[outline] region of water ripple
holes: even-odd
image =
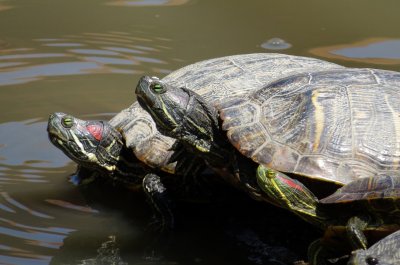
[[[32,258],[25,258],[9,256],[0,255],[0,260],[5,263],[2,264],[13,265],[27,265],[25,264],[34,265],[46,265],[50,263],[51,259],[51,257],[50,256],[46,256],[34,255],[32,253]]]
[[[112,1],[107,3],[107,5],[124,6],[176,6],[188,4],[189,0],[138,0],[128,1],[124,0],[126,1]]]
[[[76,43],[46,43],[48,44],[43,44],[44,46],[53,47],[77,47],[84,46],[84,44]]]
[[[55,54],[39,53],[37,54],[29,54],[11,55],[6,55],[0,56],[0,60],[18,59],[22,59],[37,58],[50,58],[59,57],[63,57],[66,55],[64,54]]]
[[[119,59],[106,57],[100,57],[93,56],[89,57],[85,57],[85,60],[94,62],[102,64],[107,64],[124,65],[137,65],[138,63],[132,60],[123,59]]]
[[[71,49],[70,52],[81,54],[90,55],[119,55],[119,53],[110,51],[103,50],[87,49]]]
[[[90,207],[83,206],[79,205],[76,205],[72,203],[60,200],[50,199],[46,199],[46,202],[59,206],[64,208],[69,209],[75,210],[88,213],[97,213],[100,212]]]
[[[31,209],[14,199],[7,193],[5,192],[0,192],[0,195],[4,198],[6,202],[13,206],[25,211],[34,216],[36,216],[42,218],[50,219],[54,219],[54,217]],[[1,221],[1,217],[0,219]]]
[[[75,75],[86,74],[90,71],[96,70],[100,68],[97,63],[85,62],[68,62],[66,63],[56,63],[26,67],[21,69],[17,69],[13,71],[0,73],[0,85],[5,85],[20,84],[34,81],[41,80],[45,77],[65,75]]]
[[[2,55],[0,55],[0,86],[21,84],[38,81],[57,76],[104,74],[140,74],[144,72],[162,73],[171,72],[169,68],[164,68],[160,71],[158,65],[169,65],[170,58],[159,58],[160,56],[167,57],[164,51],[169,49],[169,44],[170,40],[167,38],[142,36],[146,33],[139,32],[131,34],[120,32],[97,33],[93,32],[88,32],[81,35],[70,35],[57,38],[44,38],[34,39],[31,47],[15,47],[14,49],[2,50]]]

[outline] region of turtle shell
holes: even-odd
[[[384,200],[387,202],[379,208],[385,207],[385,208],[389,206],[389,200],[399,203],[398,207],[400,212],[400,175],[386,175],[384,174],[382,175],[366,178],[362,178],[354,181],[340,188],[336,192],[329,196],[325,198],[320,200],[321,203],[328,204],[349,203],[355,201],[363,201]]]
[[[223,128],[232,144],[244,155],[259,163],[283,172],[297,174],[313,179],[337,183],[343,185],[360,178],[373,176],[379,173],[394,175],[398,172],[400,163],[400,73],[390,71],[370,69],[346,69],[341,69],[301,74],[281,79],[268,85],[257,91],[244,96],[224,100],[217,104],[223,124]]]
[[[207,60],[192,64],[175,71],[161,80],[175,86],[183,86],[192,90],[203,96],[210,104],[229,96],[240,96],[256,90],[280,78],[303,72],[309,73],[324,69],[335,69],[344,67],[317,59],[279,54],[257,53],[231,56]],[[153,168],[159,168],[170,173],[174,173],[175,163],[167,163],[172,154],[171,148],[175,140],[159,133],[150,115],[136,102],[128,108],[122,111],[109,122],[122,132],[126,141],[126,145],[131,148],[138,159]]]

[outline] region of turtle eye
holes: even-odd
[[[64,127],[67,128],[71,128],[73,125],[73,119],[70,117],[64,117],[61,122]]]
[[[267,172],[267,174],[266,174],[268,178],[275,178],[276,176],[276,172],[274,170],[268,169]]]
[[[379,263],[378,259],[373,257],[367,257],[366,260],[367,264],[370,265],[378,265]]]
[[[154,83],[151,87],[154,92],[158,94],[164,93],[166,91],[164,86],[162,84],[158,83]]]

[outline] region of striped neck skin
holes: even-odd
[[[144,168],[134,156],[132,152],[126,148],[124,142],[120,133],[108,123],[103,121],[85,121],[63,113],[55,113],[50,115],[47,129],[49,138],[52,143],[71,159],[79,165],[88,169],[92,169],[111,176],[115,179],[120,179],[125,182],[129,182],[136,183],[142,180]]]
[[[329,225],[330,221],[329,215],[326,214],[321,208],[318,200],[313,193],[300,182],[282,173],[262,165],[260,165],[257,170],[257,181],[259,186],[273,204],[293,212],[306,221],[323,229],[324,229]]]

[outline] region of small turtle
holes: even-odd
[[[151,116],[135,102],[128,108],[120,112],[108,122],[102,121],[85,121],[63,113],[55,113],[50,116],[48,124],[48,132],[50,140],[68,156],[80,166],[80,171],[94,171],[130,186],[140,187],[144,183],[146,192],[156,209],[170,209],[165,200],[165,192],[171,187],[177,189],[175,184],[166,187],[162,182],[169,181],[175,183],[181,183],[180,187],[186,188],[191,180],[182,179],[176,180],[176,176],[195,175],[196,171],[201,171],[204,163],[199,159],[185,152],[175,152],[172,148],[175,144],[175,140],[159,133]],[[232,95],[242,95],[259,88],[282,77],[288,76],[301,72],[310,72],[322,69],[331,69],[344,68],[338,65],[312,58],[277,54],[259,53],[230,56],[203,61],[187,66],[175,71],[161,80],[166,83],[176,86],[186,86],[213,101]],[[183,191],[182,197],[188,196]],[[162,215],[170,215],[168,211]]]
[[[349,261],[348,265],[396,265],[400,264],[400,231],[397,231],[384,238],[373,245],[369,249],[365,250],[357,250],[353,252]]]
[[[258,184],[267,195],[280,201],[282,207],[293,211],[304,219],[316,224],[326,232],[323,239],[313,242],[309,248],[309,261],[311,265],[321,265],[326,263],[327,258],[335,258],[339,254],[344,254],[349,247],[353,249],[367,249],[368,245],[367,238],[379,238],[400,229],[400,174],[390,175],[380,175],[367,178],[360,178],[347,184],[331,195],[320,200],[300,182],[291,178],[284,174],[264,166],[259,166],[257,174]]]

